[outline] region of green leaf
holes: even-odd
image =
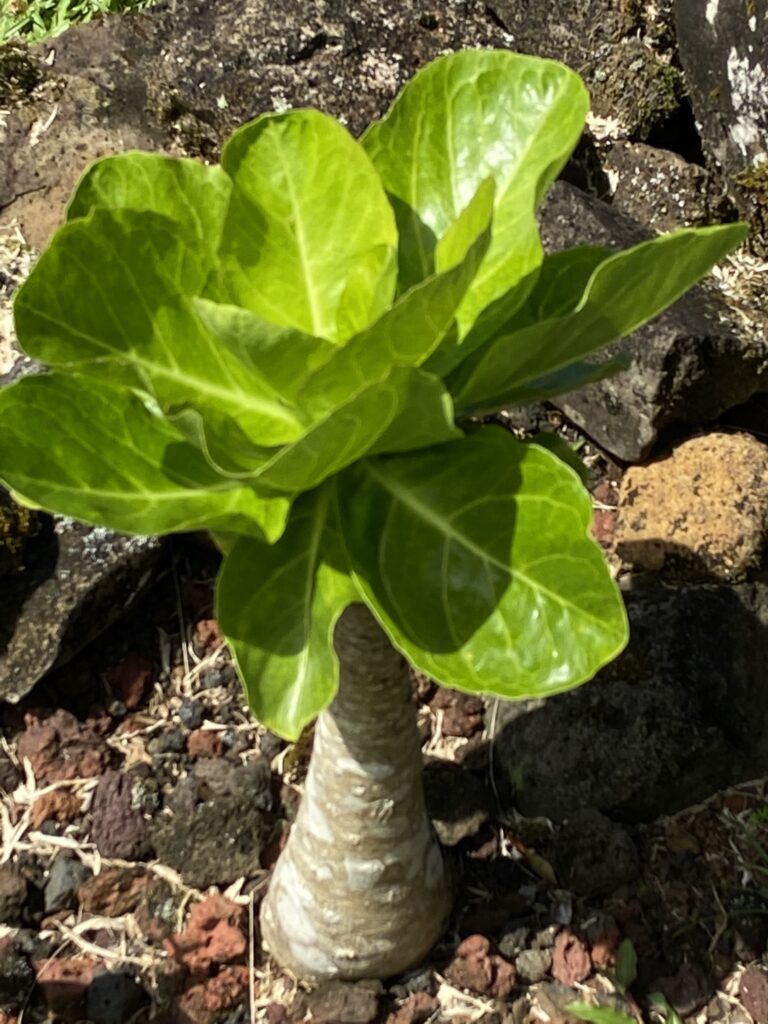
[[[649,994],[648,999],[650,1007],[668,1024],[683,1024],[683,1019],[669,1003],[665,996],[659,992],[654,992]]]
[[[223,148],[222,165],[235,184],[221,247],[222,282],[231,303],[246,307],[266,320],[334,341],[342,341],[371,324],[390,304],[395,288],[397,235],[394,216],[375,170],[360,145],[334,119],[311,109],[264,115],[237,131]]]
[[[329,499],[328,486],[301,497],[294,506],[285,532],[275,545],[241,537],[227,555],[217,583],[217,617],[229,641],[253,711],[259,721],[287,739],[295,740],[305,726],[332,700],[338,685],[338,661],[333,644],[334,626],[346,606],[359,598],[350,578],[333,565],[336,560],[329,548],[334,542],[329,526]]]
[[[385,377],[394,366],[418,366],[425,362],[446,337],[455,338],[454,319],[459,305],[479,267],[489,244],[493,193],[492,183],[484,181],[472,203],[472,218],[461,219],[451,228],[451,247],[446,253],[441,270],[413,287],[398,299],[390,309],[371,326],[337,349],[327,363],[311,376],[298,400],[302,408],[307,408],[315,415],[344,401],[361,388]]]
[[[576,451],[558,434],[542,431],[536,433],[530,440],[526,439],[524,443],[534,444],[549,451],[575,472],[582,484],[586,487],[588,480],[588,470]]]
[[[464,339],[482,312],[530,275],[541,262],[542,252],[533,210],[559,172],[579,138],[588,109],[588,95],[578,75],[559,64],[506,51],[464,51],[438,59],[419,72],[401,92],[384,118],[367,129],[362,141],[379,172],[396,211],[400,236],[400,275],[410,283],[433,273],[436,245],[470,201],[484,179],[491,177],[496,183],[496,208],[492,243],[485,260],[459,311],[459,338]],[[525,287],[496,311],[494,322],[509,315],[525,294]],[[478,345],[492,328],[490,320],[470,345]]]
[[[425,448],[461,437],[463,432],[454,425],[453,403],[442,382],[437,376],[420,371],[415,371],[407,375],[407,393],[404,397],[401,409],[369,450],[368,454],[405,452]]]
[[[685,229],[647,241],[628,250],[609,255],[593,272],[582,296],[573,312],[536,322],[491,341],[453,376],[450,383],[458,408],[464,413],[495,406],[504,397],[502,404],[506,404],[510,390],[542,376],[549,375],[613,341],[628,334],[663,311],[709,271],[714,264],[739,244],[746,235],[746,226],[739,224],[696,229]]]
[[[202,288],[207,273],[171,220],[151,212],[96,210],[86,219],[73,220],[60,230],[18,293],[14,307],[18,340],[26,352],[44,363],[150,391],[166,413],[190,406],[199,411],[232,418],[254,443],[269,446],[288,442],[302,435],[308,427],[303,416],[262,384],[262,379],[206,330],[188,297]]]
[[[491,692],[506,698],[539,697],[566,690],[586,680],[623,648],[627,635],[626,615],[618,590],[608,576],[599,547],[588,535],[592,504],[574,473],[546,450],[521,443],[501,428],[484,428],[462,439],[418,454],[364,460],[341,476],[338,484],[341,532],[355,580],[369,605],[400,650],[420,669],[440,682],[468,691]]]
[[[613,1007],[604,1005],[597,1005],[578,1001],[574,1001],[565,1005],[564,1009],[569,1013],[578,1018],[591,1024],[638,1024],[637,1018],[629,1013],[623,1012]]]
[[[630,988],[637,976],[637,955],[631,940],[625,938],[621,943],[617,951],[614,973],[615,982],[619,990],[623,992]]]
[[[95,209],[109,210],[124,209],[155,212],[172,219],[184,236],[194,241],[198,256],[204,252],[213,264],[218,247],[232,188],[231,182],[220,166],[207,166],[196,160],[135,151],[104,157],[90,165],[80,180],[67,208],[67,220],[86,217]]]
[[[190,445],[148,403],[126,389],[100,382],[97,386],[78,376],[54,374],[28,377],[0,391],[0,475],[5,485],[26,499],[49,510],[120,531],[155,534],[206,528],[245,534],[261,530],[270,541],[281,535],[291,502],[287,497],[273,493],[265,497],[254,489],[218,477],[197,449]]]

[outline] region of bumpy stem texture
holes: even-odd
[[[311,763],[298,816],[276,867],[260,916],[264,945],[282,965],[304,980],[379,978],[390,977],[420,962],[440,935],[448,914],[450,894],[441,855],[425,810],[421,759],[414,704],[411,700],[407,666],[364,605],[353,605],[344,612],[336,628],[335,643],[340,662],[340,689],[334,701],[317,719]]]

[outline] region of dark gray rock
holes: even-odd
[[[476,835],[488,819],[492,805],[492,795],[486,783],[456,762],[434,760],[426,764],[424,772],[424,785],[427,810],[439,839],[444,846],[455,846],[464,839]]]
[[[35,973],[28,958],[20,948],[16,937],[6,936],[0,940],[0,1010],[14,1016],[26,1003],[35,981]],[[0,924],[3,918],[0,914]]]
[[[23,570],[4,576],[0,590],[0,698],[14,703],[26,695],[44,674],[67,661],[112,623],[139,595],[148,581],[160,550],[158,538],[131,537],[100,528],[92,528],[63,517],[44,517],[44,525],[26,547]]]
[[[44,910],[49,913],[64,909],[72,909],[75,905],[75,895],[77,890],[90,876],[89,870],[77,859],[60,854],[53,862],[44,891]]]
[[[629,884],[637,878],[639,870],[639,855],[632,838],[621,826],[611,821],[597,810],[587,809],[571,815],[556,835],[553,848],[553,864],[560,883],[579,896],[595,896],[612,893],[621,886]]]
[[[674,0],[679,51],[693,107],[707,154],[722,168],[735,198],[743,213],[751,215],[764,245],[768,242],[768,73],[768,6],[765,0],[711,0],[706,4],[696,0]]]
[[[0,924],[12,927],[21,923],[24,905],[27,897],[27,884],[26,880],[19,870],[9,863],[0,866]]]
[[[582,809],[594,808],[622,821],[647,821],[691,805],[730,785],[765,774],[768,769],[768,696],[763,673],[768,662],[768,584],[759,582],[732,586],[707,585],[676,590],[657,585],[637,586],[625,594],[630,622],[630,642],[626,651],[587,685],[544,701],[500,702],[496,714],[497,731],[494,744],[495,774],[501,797],[527,815],[566,820]]]
[[[85,1003],[86,1017],[91,1024],[125,1024],[148,999],[146,991],[132,976],[124,972],[102,971],[95,975],[87,990]]]
[[[514,961],[517,975],[520,980],[527,984],[534,984],[543,980],[550,970],[552,963],[552,955],[549,949],[528,949],[520,952]]]
[[[609,355],[622,350],[632,357],[632,368],[607,380],[600,381],[557,399],[559,408],[601,446],[622,461],[640,462],[648,453],[661,431],[673,424],[701,425],[768,387],[768,343],[763,334],[747,335],[735,320],[714,288],[696,287],[648,325],[606,350]],[[649,237],[636,222],[563,182],[557,182],[543,206],[539,220],[546,250],[554,251],[585,243],[624,249]]]
[[[226,886],[241,876],[248,877],[259,871],[261,850],[270,837],[271,828],[263,812],[254,806],[250,793],[246,791],[233,795],[224,795],[213,801],[204,802],[192,807],[179,807],[172,817],[158,819],[152,826],[152,841],[160,861],[179,871],[188,884],[201,889],[214,885]]]

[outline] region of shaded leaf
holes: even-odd
[[[307,334],[339,342],[366,327],[388,307],[395,289],[397,235],[394,218],[379,178],[362,148],[337,121],[315,110],[301,110],[265,115],[236,131],[224,147],[221,164],[235,183],[221,248],[222,278],[229,300],[276,324],[295,328]]]
[[[590,499],[573,473],[549,453],[534,445],[523,445],[501,428],[485,428],[462,439],[419,454],[365,459],[339,478],[340,529],[355,578],[368,604],[397,645],[415,666],[438,681],[463,690],[492,692],[506,698],[542,696],[567,689],[589,678],[622,649],[628,632],[621,596],[607,574],[599,548],[588,535],[591,513]]]
[[[217,585],[217,618],[228,638],[253,711],[259,721],[287,739],[295,740],[305,726],[332,700],[338,685],[338,661],[333,645],[334,626],[346,605],[359,598],[350,578],[333,565],[334,559],[328,548],[334,542],[329,525],[329,495],[326,487],[302,496],[293,507],[286,531],[274,545],[250,538],[240,538],[228,552]]]
[[[28,377],[0,391],[0,478],[19,495],[46,509],[121,531],[154,534],[206,528],[248,533],[260,530],[272,541],[281,534],[289,508],[289,498],[272,493],[265,497],[253,489],[218,477],[199,452],[137,395],[101,382],[96,387],[78,376],[53,374]]]
[[[564,1010],[581,1020],[585,1021],[589,1024],[637,1024],[637,1018],[631,1014],[623,1012],[610,1006],[590,1004],[578,1001],[574,1001],[565,1005]]]

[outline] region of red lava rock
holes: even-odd
[[[596,938],[592,945],[590,954],[593,965],[598,968],[606,968],[614,965],[617,951],[622,936],[616,926],[609,927]]]
[[[455,986],[467,989],[481,995],[489,995],[496,998],[504,998],[509,995],[515,984],[515,968],[510,962],[497,954],[492,954],[490,941],[483,935],[475,934],[468,937],[461,942],[453,959],[446,969],[445,974],[447,980]]]
[[[766,1024],[768,1020],[768,973],[759,967],[753,965],[745,971],[740,980],[739,997],[742,1004],[757,1024]]]
[[[618,515],[618,511],[614,509],[604,509],[598,508],[593,510],[593,517],[591,527],[591,532],[594,539],[604,548],[611,548],[613,544],[615,534]]]
[[[430,707],[433,712],[442,712],[441,725],[443,735],[468,738],[483,729],[484,705],[481,699],[471,695],[457,692],[439,686],[430,703]]]
[[[91,837],[102,856],[133,860],[142,857],[148,850],[148,837],[147,826],[140,811],[132,806],[131,781],[130,775],[111,770],[104,773],[98,783],[93,800],[93,818],[91,830]]]
[[[249,984],[249,975],[248,968],[239,965],[222,968],[217,975],[203,982],[191,986],[182,994],[177,1003],[178,1019],[181,1024],[208,1024],[218,1018],[221,1013],[236,1006],[245,1000]]]
[[[25,716],[26,729],[19,735],[17,749],[19,759],[29,759],[36,780],[44,783],[97,776],[104,770],[108,762],[109,750],[92,724],[79,722],[75,716],[61,708],[46,717],[44,712],[28,712]]]
[[[68,824],[76,818],[82,809],[82,800],[76,793],[64,790],[57,790],[41,794],[33,803],[30,813],[30,825],[33,830],[38,830],[46,820],[53,820],[63,825]]]
[[[99,961],[89,956],[76,956],[69,958],[33,961],[38,986],[50,1011],[54,1014],[66,1017],[78,1017],[82,1010],[82,1004],[87,990],[92,981]]]
[[[117,917],[135,910],[150,881],[149,876],[141,870],[119,867],[103,867],[100,874],[85,881],[77,890],[79,904],[84,913],[106,917]]]
[[[153,665],[149,660],[137,654],[129,654],[109,670],[106,674],[107,681],[114,695],[120,699],[129,710],[134,710],[141,705],[152,683],[154,675]]]
[[[224,637],[220,630],[216,619],[210,618],[200,620],[195,624],[194,637],[194,646],[197,652],[210,651],[220,647],[224,642]]]
[[[197,758],[205,757],[214,758],[221,756],[223,749],[223,743],[219,732],[207,729],[199,729],[191,731],[187,739],[187,750],[190,757]]]
[[[270,1003],[265,1009],[267,1024],[286,1024],[288,1017],[286,1007],[278,1003]]]
[[[572,986],[576,983],[584,981],[590,974],[592,970],[592,962],[588,951],[582,940],[568,928],[561,931],[556,937],[553,950],[552,967],[552,976],[558,981],[568,986]]]
[[[214,964],[232,963],[245,954],[247,947],[246,937],[240,926],[242,909],[217,892],[194,906],[191,911],[184,931],[171,936],[164,944],[166,951],[194,974],[206,973]]]
[[[410,995],[399,1008],[387,1017],[386,1024],[422,1024],[440,1009],[440,1002],[436,997],[424,992],[417,992]]]

